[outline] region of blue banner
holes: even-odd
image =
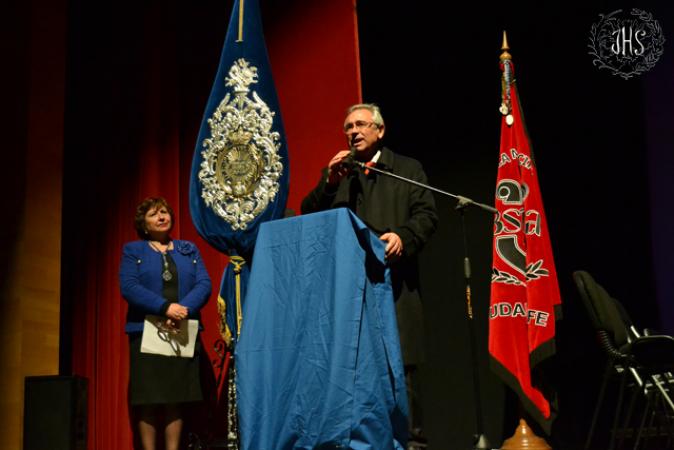
[[[204,114],[193,158],[190,185],[190,212],[197,231],[211,246],[228,255],[238,254],[247,259],[252,254],[259,225],[263,222],[283,217],[286,205],[289,179],[288,154],[285,134],[264,40],[258,0],[236,0],[234,5],[218,69]]]

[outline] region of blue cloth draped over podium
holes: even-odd
[[[407,438],[407,398],[389,270],[384,263],[384,244],[348,209],[338,209],[261,224],[253,258],[254,262],[243,309],[243,325],[236,350],[238,399],[241,443],[242,450],[307,449],[404,449]]]

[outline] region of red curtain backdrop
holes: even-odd
[[[64,180],[64,213],[63,292],[72,306],[72,371],[89,379],[88,448],[99,450],[132,449],[133,435],[127,403],[128,365],[128,340],[123,331],[126,309],[118,288],[118,267],[123,243],[136,238],[132,223],[135,205],[146,196],[161,195],[166,197],[178,215],[172,237],[196,242],[203,255],[214,286],[214,293],[202,314],[206,330],[201,337],[212,361],[217,359],[212,346],[218,337],[215,295],[226,259],[197,236],[189,216],[188,183],[197,130],[216,69],[232,2],[211,7],[159,2],[148,5],[134,4],[133,11],[108,11],[104,17],[84,2],[74,1],[71,10],[71,26]],[[333,154],[344,147],[341,125],[347,105],[360,101],[360,88],[355,0],[334,0],[327,2],[299,1],[262,3],[267,43],[287,133],[291,164],[291,189],[288,207],[298,212],[301,199],[318,180],[319,172]],[[206,424],[224,429],[224,422]]]

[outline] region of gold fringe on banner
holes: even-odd
[[[238,412],[236,389],[236,364],[233,354],[231,354],[230,368],[227,377],[227,404],[228,408],[227,417],[227,448],[230,450],[239,450],[240,437],[239,435]],[[237,339],[240,335],[242,322],[241,281],[241,272],[243,267],[246,263],[245,259],[239,256],[230,256],[229,262],[233,267],[235,278],[235,295],[237,326],[236,333]],[[220,330],[226,343],[228,348],[232,349],[232,333],[227,325],[226,318],[226,301],[219,296],[218,299],[218,311],[220,315]]]

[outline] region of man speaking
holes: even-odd
[[[427,178],[420,163],[414,159],[397,154],[383,146],[385,124],[379,108],[373,104],[357,104],[348,108],[343,128],[349,149],[340,151],[332,158],[323,172],[319,183],[303,200],[300,211],[304,214],[340,207],[349,208],[386,242],[385,257],[391,268],[391,275],[404,365],[408,383],[412,428],[420,426],[419,407],[416,400],[416,368],[423,360],[423,316],[420,295],[417,255],[436,229],[438,219],[433,196],[429,190],[368,170],[354,170],[353,159],[385,171],[426,184]]]

